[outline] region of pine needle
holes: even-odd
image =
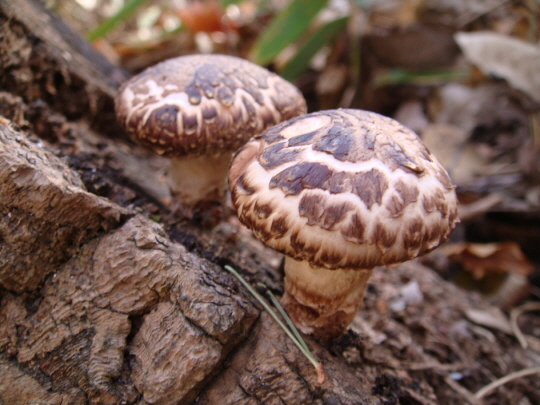
[[[298,331],[275,297],[264,284],[260,283],[266,290],[274,304],[286,321],[287,325],[279,318],[277,314],[266,301],[235,269],[228,265],[225,265],[224,268],[236,277],[246,288],[250,293],[265,309],[274,319],[304,355],[314,366],[317,374],[317,379],[316,384],[319,386],[323,384],[326,379],[322,363],[318,362],[313,355]]]

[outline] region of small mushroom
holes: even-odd
[[[117,118],[136,141],[158,153],[171,158],[168,177],[171,194],[187,208],[191,208],[201,201],[221,199],[226,188],[226,175],[232,154],[252,136],[270,126],[306,112],[306,104],[299,90],[287,81],[261,67],[242,59],[224,55],[191,55],[170,59],[151,67],[127,81],[120,89],[115,102]]]
[[[361,304],[366,285],[374,267],[401,263],[431,251],[448,238],[457,221],[457,200],[454,186],[444,168],[428,150],[417,135],[394,120],[371,112],[349,109],[318,112],[297,117],[270,128],[256,136],[236,153],[231,164],[229,180],[233,204],[241,221],[266,245],[285,254],[285,293],[281,302],[300,331],[325,339],[332,339],[344,333]]]

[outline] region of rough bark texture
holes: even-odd
[[[253,282],[263,280],[276,294],[283,292],[279,256],[260,245],[225,212],[225,220],[211,230],[172,215],[159,200],[167,195],[160,180],[164,162],[128,142],[112,123],[110,115],[115,84],[107,84],[105,72],[120,72],[89,51],[80,51],[81,41],[65,41],[72,35],[66,27],[28,0],[0,1],[0,404],[261,404],[437,404],[475,403],[471,393],[498,377],[526,367],[539,366],[540,359],[534,348],[522,349],[510,334],[476,325],[464,315],[471,308],[488,312],[495,308],[475,295],[463,292],[416,262],[388,271],[376,268],[365,295],[365,305],[344,337],[328,348],[308,339],[308,343],[325,367],[328,381],[318,388],[313,368],[266,313],[262,313],[238,282],[220,267],[231,263]],[[489,397],[486,403],[539,403],[540,381],[531,377],[514,382]],[[55,49],[67,47],[71,62]],[[412,282],[417,284],[413,300],[407,292]]]
[[[2,320],[12,328],[2,331],[3,351],[17,362],[17,369],[41,371],[34,379],[52,391],[61,391],[67,403],[133,403],[140,396],[148,403],[174,403],[191,401],[203,382],[213,374],[230,348],[245,336],[257,313],[252,305],[238,297],[231,286],[220,286],[205,273],[205,268],[179,245],[167,245],[166,239],[155,226],[136,217],[117,231],[84,247],[78,256],[58,270],[54,278],[43,287],[40,304],[32,315],[26,308],[27,301],[8,294],[4,296]],[[5,380],[0,385],[0,392],[11,392],[14,387]]]
[[[0,223],[0,232],[3,242],[0,246],[0,285],[7,289],[18,292],[35,289],[47,275],[55,271],[60,264],[75,254],[84,242],[117,226],[128,211],[107,200],[86,192],[80,178],[51,153],[29,141],[26,137],[7,126],[0,125],[0,214],[3,219]]]
[[[127,77],[126,73],[108,63],[105,58],[93,51],[89,44],[75,34],[55,16],[46,12],[41,4],[36,1],[23,0],[19,1],[1,0],[0,31],[2,46],[0,50],[0,62],[5,70],[0,78],[1,91],[21,96],[28,107],[34,125],[44,117],[45,110],[50,108],[73,121],[85,116],[93,126],[108,134],[121,132],[115,118],[112,98],[119,84]],[[22,112],[19,105],[12,113],[20,117]]]

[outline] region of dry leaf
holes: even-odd
[[[428,117],[424,111],[424,105],[418,100],[409,100],[400,105],[400,106],[394,115],[393,118],[412,130],[417,133],[421,133],[426,127],[429,123]]]
[[[458,216],[462,222],[466,222],[476,218],[484,215],[493,208],[498,205],[504,201],[504,198],[501,194],[493,193],[478,199],[474,201],[466,203],[460,202],[458,209]]]
[[[503,242],[501,243],[478,244],[474,243],[463,243],[451,244],[441,247],[442,251],[452,260],[460,262],[463,267],[472,274],[474,279],[478,280],[490,274],[499,273],[513,273],[526,276],[532,271],[533,266],[527,259],[522,252],[518,244],[511,242]]]
[[[507,80],[511,86],[524,92],[537,101],[540,101],[540,54],[540,48],[534,45],[518,39],[487,31],[469,33],[461,32],[455,34],[455,38],[468,60],[487,74],[491,74]]]
[[[510,335],[513,335],[513,330],[511,324],[509,320],[502,311],[494,307],[493,307],[488,310],[469,309],[465,311],[467,318],[471,321],[477,324],[491,329],[495,329]]]
[[[446,124],[433,123],[427,125],[422,134],[422,138],[430,151],[439,159],[442,165],[446,168],[454,182],[458,185],[465,182],[470,181],[479,176],[484,174],[487,170],[487,164],[478,154],[473,146],[468,143],[468,134],[457,126]]]
[[[177,10],[177,14],[186,28],[192,33],[203,32],[209,33],[223,31],[234,28],[233,24],[228,20],[217,0],[209,0],[211,1],[189,3],[184,7]]]

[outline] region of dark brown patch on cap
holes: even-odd
[[[214,120],[217,116],[217,111],[215,107],[206,105],[206,106],[203,107],[202,114],[203,119],[207,122],[210,122]]]
[[[280,120],[276,120],[275,116],[273,115],[271,111],[267,110],[262,110],[264,111],[259,112],[259,117],[257,118],[263,122],[263,126],[264,128],[269,127],[276,124]]]
[[[388,187],[388,182],[384,173],[381,172],[377,169],[372,169],[367,172],[362,172],[355,175],[353,180],[354,186],[354,193],[359,196],[369,209],[371,209],[372,205],[376,203],[381,204],[383,195]]]
[[[328,248],[323,248],[322,252],[320,256],[320,261],[326,265],[327,266],[331,267],[335,266],[340,263],[343,258],[343,254],[339,252],[327,249]]]
[[[341,231],[341,233],[345,240],[355,243],[364,243],[364,236],[366,225],[358,214],[354,213],[349,220],[349,225]]]
[[[407,222],[409,223],[404,225],[406,230],[404,234],[403,241],[404,248],[412,254],[414,254],[414,251],[419,250],[422,245],[424,237],[424,229],[423,222],[421,218],[415,218]]]
[[[255,134],[255,139],[263,139],[269,146],[276,142],[283,140],[285,138],[281,134],[282,129],[287,125],[290,125],[302,117],[296,117],[284,123],[278,124],[272,127],[270,127],[261,133],[256,135]]]
[[[396,191],[400,196],[403,202],[404,206],[406,206],[412,203],[417,201],[419,193],[418,187],[414,184],[411,184],[401,179],[395,183],[394,187]]]
[[[332,131],[329,134],[322,136],[320,140],[313,145],[314,150],[325,152],[332,155],[332,156],[341,161],[347,161],[351,150],[355,147],[354,133],[350,129],[342,132]]]
[[[436,244],[438,245],[440,241],[444,238],[444,233],[442,228],[441,225],[437,223],[436,225],[430,227],[426,227],[425,232],[426,232],[425,237],[425,241],[430,244]]]
[[[276,90],[275,94],[271,95],[272,101],[277,107],[279,109],[285,111],[291,108],[295,101],[287,97],[283,96],[289,93],[282,83],[276,83]],[[258,102],[262,102],[262,98],[261,100]]]
[[[326,204],[326,206],[322,218],[322,223],[319,225],[323,228],[329,230],[333,230],[336,224],[340,223],[345,220],[347,215],[349,211],[353,210],[355,208],[349,203],[337,203],[330,205]]]
[[[312,139],[317,135],[317,131],[314,131],[310,132],[293,137],[288,140],[288,145],[289,147],[294,146],[300,146],[309,144]]]
[[[299,216],[307,218],[307,225],[316,225],[322,228],[330,231],[334,229],[335,225],[346,220],[347,213],[353,209],[352,204],[346,202],[344,203],[328,204],[326,201],[326,196],[322,194],[305,194],[301,199],[299,203]]]
[[[395,170],[399,168],[408,172],[419,174],[424,171],[423,167],[416,162],[414,158],[410,156],[403,150],[401,146],[395,143],[393,143],[388,145],[384,148],[386,157],[386,162],[391,169]]]
[[[216,98],[219,102],[225,106],[229,107],[233,104],[234,100],[234,94],[232,90],[228,87],[220,87],[217,92],[216,97]]]
[[[245,180],[244,176],[241,176],[239,183],[239,184],[243,190],[246,194],[252,194],[258,191],[258,187],[255,186],[250,184]]]
[[[290,242],[292,250],[297,253],[303,251],[304,248],[306,244],[307,243],[299,238],[299,232],[294,230],[290,237]]]
[[[308,225],[318,225],[322,222],[321,219],[324,214],[325,209],[323,196],[318,194],[305,194],[301,199],[298,207],[299,215],[306,218]]]
[[[347,192],[351,192],[352,188],[353,174],[346,172],[332,172],[330,177],[324,187],[328,191],[333,194],[337,194]]]
[[[162,132],[169,136],[173,136],[177,130],[177,119],[179,110],[177,106],[173,105],[165,105],[160,108],[153,110],[149,116],[147,121],[150,126],[158,127],[162,128]]]
[[[192,115],[184,114],[182,116],[183,121],[184,131],[187,135],[195,133],[197,130],[198,124],[198,120],[196,115]]]
[[[266,226],[262,226],[256,221],[254,221],[250,227],[256,235],[259,240],[264,243],[272,239],[273,239],[273,233],[269,230],[268,230]]]
[[[449,214],[449,208],[445,200],[437,200],[436,203],[437,211],[441,214],[442,218],[447,218]]]
[[[280,142],[269,146],[265,148],[258,158],[258,160],[262,167],[268,170],[270,170],[278,166],[289,162],[295,160],[298,154],[297,150],[292,150],[285,148],[285,142]]]
[[[394,186],[396,193],[392,195],[385,205],[389,212],[392,217],[397,217],[402,215],[406,207],[411,204],[417,201],[419,193],[418,187],[414,184],[409,184],[400,179]]]
[[[373,239],[379,248],[384,251],[390,248],[395,244],[397,237],[397,233],[392,231],[385,226],[380,220],[377,220],[374,230],[373,235]]]
[[[299,236],[299,232],[293,232],[290,237],[290,246],[295,254],[294,256],[298,259],[306,260],[310,260],[314,257],[321,247],[315,244],[310,244],[308,240],[304,240]]]
[[[273,210],[272,206],[269,204],[265,204],[256,202],[253,208],[253,213],[260,219],[265,219],[269,217],[272,214]]]
[[[285,194],[296,195],[306,188],[320,188],[322,185],[330,175],[330,169],[324,165],[318,163],[306,162],[302,162],[284,170],[272,177],[270,183],[270,187],[279,187]]]
[[[289,229],[289,225],[286,217],[284,216],[280,216],[280,217],[273,219],[271,224],[270,231],[272,233],[273,237],[277,239],[282,237],[287,233]]]
[[[435,211],[438,207],[438,202],[444,200],[444,195],[441,189],[437,188],[436,190],[431,190],[431,192],[426,191],[422,197],[422,202],[424,209],[427,213],[431,213]]]
[[[258,121],[256,117],[257,113],[256,109],[254,105],[246,95],[242,96],[242,101],[243,103],[249,118],[248,122],[251,127],[254,128],[257,126],[257,121]]]

